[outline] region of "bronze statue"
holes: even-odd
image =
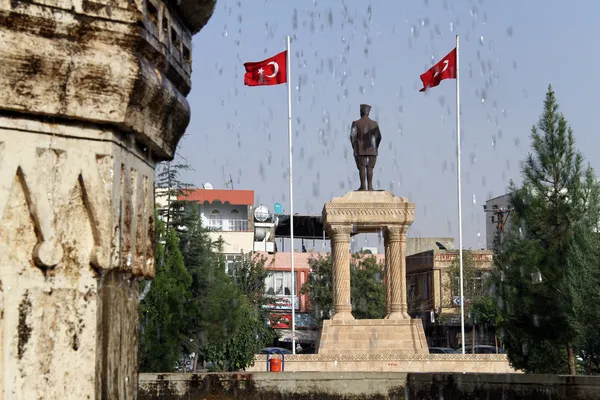
[[[373,170],[375,166],[378,153],[378,148],[382,138],[380,130],[377,122],[370,119],[369,116],[371,106],[366,104],[360,104],[360,119],[352,122],[350,138],[357,167],[359,171],[360,179],[360,187],[358,190],[364,191],[365,190],[373,191],[372,181],[373,175]],[[365,176],[367,180],[368,186],[365,185]]]

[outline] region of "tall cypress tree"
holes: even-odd
[[[597,320],[598,312],[590,309],[589,305],[597,301],[598,296],[589,289],[597,284],[598,252],[593,227],[598,221],[597,184],[593,169],[583,167],[583,156],[576,150],[573,133],[557,104],[554,91],[549,86],[544,105],[544,110],[537,125],[533,127],[531,135],[533,152],[525,159],[522,170],[523,183],[519,187],[512,181],[510,185],[510,202],[515,210],[511,214],[511,228],[496,250],[494,280],[503,322],[504,343],[513,366],[526,371],[542,373],[575,373],[575,352],[583,334],[584,320]]]

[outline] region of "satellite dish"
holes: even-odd
[[[263,205],[259,205],[254,211],[254,215],[255,219],[259,222],[264,222],[268,219],[270,215],[269,211],[267,207]]]
[[[213,188],[212,184],[208,182],[204,184],[204,189],[212,190]]]
[[[282,214],[283,210],[282,205],[278,202],[277,201],[274,205],[274,213],[280,215],[278,214]]]

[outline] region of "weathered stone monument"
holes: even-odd
[[[404,198],[397,197],[386,191],[354,191],[325,204],[322,215],[324,226],[331,240],[333,271],[333,300],[334,314],[331,319],[324,321],[318,347],[318,354],[329,355],[337,354],[362,355],[402,354],[428,354],[428,348],[421,320],[410,318],[407,312],[405,249],[407,230],[414,220],[415,205]],[[356,320],[352,315],[350,271],[350,234],[354,232],[361,233],[376,232],[380,229],[384,230],[385,258],[386,262],[387,312],[385,319],[377,320]]]
[[[180,0],[175,2],[156,0],[29,0],[0,0],[0,193],[0,399],[135,399],[137,395],[137,330],[138,280],[154,275],[153,239],[154,219],[154,164],[172,158],[177,144],[189,121],[190,111],[185,97],[191,89],[191,37],[209,21],[216,0]]]

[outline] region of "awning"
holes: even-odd
[[[321,215],[306,215],[294,214],[294,237],[298,239],[321,239],[329,240],[329,239],[325,231],[325,238],[323,235],[324,233]],[[275,237],[281,237],[290,238],[290,215],[283,214],[278,216],[278,224],[275,230]],[[351,233],[352,237],[358,233]]]
[[[296,342],[301,343],[316,343],[317,339],[318,339],[319,331],[315,330],[295,330]],[[286,342],[292,342],[292,333],[291,329],[275,329],[275,332],[279,339],[279,341]]]

